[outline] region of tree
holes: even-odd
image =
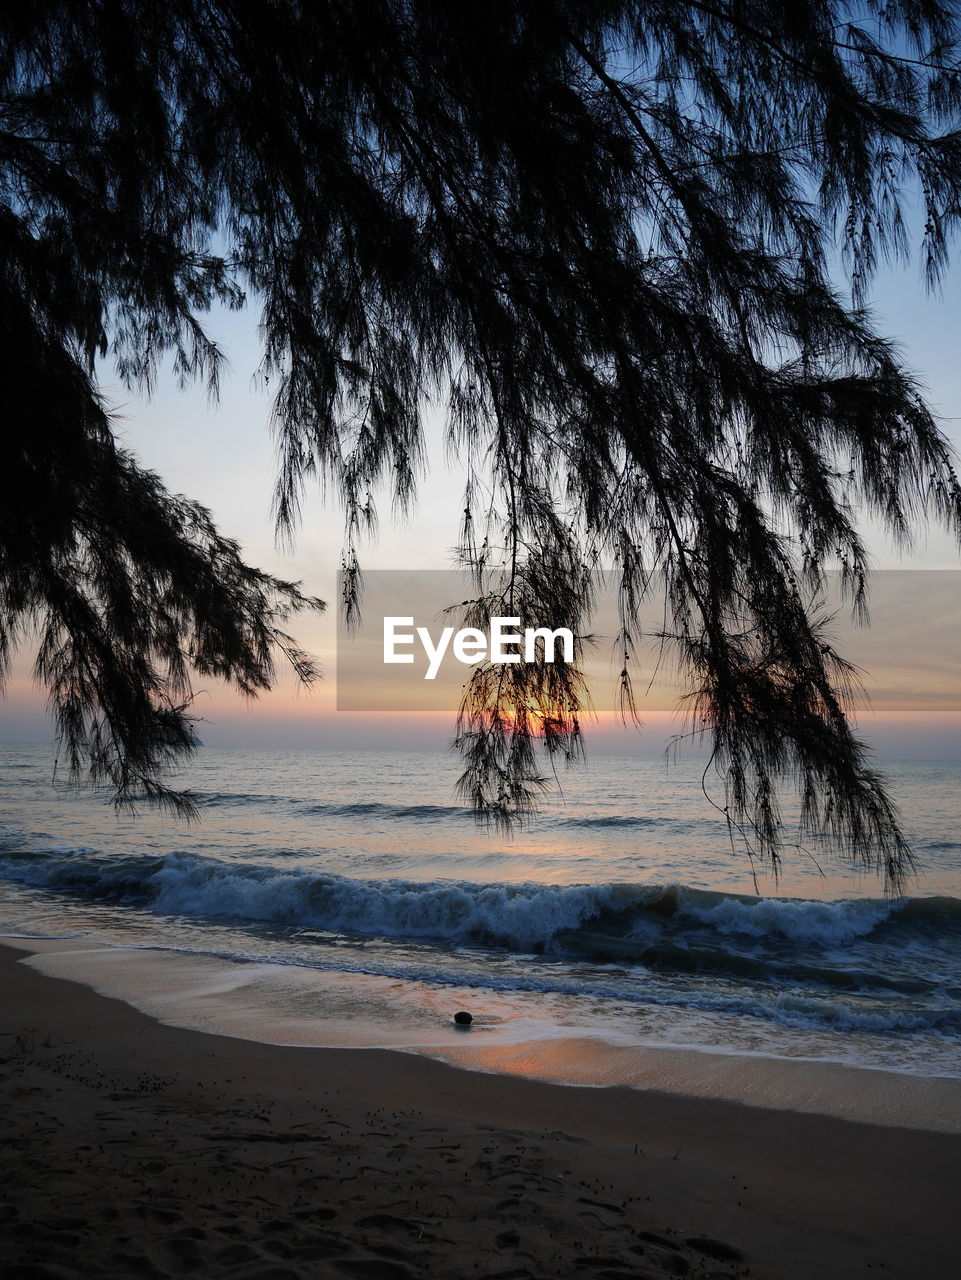
[[[30,510],[53,513],[38,542],[4,531],[5,632],[45,609],[67,638],[71,661],[41,656],[73,751],[122,784],[150,773],[161,742],[182,738],[188,662],[262,687],[276,610],[306,603],[291,587],[252,574],[193,507],[193,527],[170,539],[183,511],[113,447],[92,379],[97,358],[112,356],[123,379],[150,386],[159,359],[171,351],[182,380],[215,379],[219,357],[200,320],[212,302],[261,307],[265,377],[275,380],[274,423],[282,453],[276,508],[281,533],[293,534],[306,478],[326,477],[346,502],[348,594],[359,580],[355,535],[374,521],[373,490],[386,480],[398,504],[410,503],[422,458],[421,415],[428,396],[447,402],[452,442],[470,461],[461,555],[517,611],[584,620],[592,566],[614,563],[621,590],[624,704],[630,713],[637,602],[659,583],[670,606],[665,633],[689,682],[692,729],[711,738],[733,825],[749,824],[775,863],[781,847],[777,785],[794,777],[806,822],[899,884],[910,860],[893,807],[844,713],[850,670],[827,641],[812,601],[834,565],[856,609],[864,609],[867,557],[854,513],[875,512],[905,542],[923,515],[961,527],[961,501],[946,442],[898,352],[875,330],[863,300],[877,261],[910,252],[906,210],[918,187],[926,219],[919,245],[929,283],[940,277],[961,204],[960,77],[954,7],[937,1],[677,0],[428,3],[412,0],[45,2],[5,16],[2,48],[5,289],[11,300],[8,386],[35,370],[46,400],[21,407],[38,431],[10,433],[7,448],[32,459]],[[461,714],[462,786],[478,810],[508,821],[528,808],[539,784],[534,744],[571,756],[580,749],[578,671],[531,666],[519,686],[480,669]],[[61,501],[58,476],[72,449],[93,491],[104,468],[148,506],[159,533],[147,548],[136,538],[137,501],[115,507]],[[79,615],[52,592],[17,591],[59,539],[81,548],[55,579],[66,600],[79,572],[84,583]],[[214,614],[173,566],[199,561],[220,604]],[[148,621],[110,645],[140,587]],[[115,564],[93,565],[89,547],[122,545]],[[157,643],[171,675],[140,670]],[[97,680],[86,678],[95,631],[102,641]],[[849,289],[833,283],[836,247],[849,273]]]
[[[197,503],[169,494],[155,475],[143,470],[114,442],[108,417],[89,376],[75,357],[68,328],[26,292],[36,281],[24,272],[22,291],[6,290],[0,308],[0,345],[8,420],[0,478],[0,677],[19,638],[32,625],[38,650],[34,673],[48,688],[66,763],[75,778],[85,770],[93,782],[110,785],[117,805],[133,805],[143,797],[190,816],[197,806],[190,794],[173,790],[164,780],[165,769],[193,749],[190,672],[227,679],[248,696],[271,686],[275,651],[283,652],[305,684],[316,678],[315,664],[281,627],[293,611],[323,606],[287,584],[244,564],[237,545],[217,532],[207,511]]]

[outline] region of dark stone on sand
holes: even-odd
[[[455,1024],[463,1026],[470,1025],[474,1019],[469,1012],[464,1011],[459,1011],[454,1014],[453,1019]]]

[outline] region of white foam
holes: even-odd
[[[851,900],[834,902],[775,899],[759,899],[754,903],[730,896],[707,908],[688,901],[681,895],[681,910],[684,915],[712,927],[722,934],[744,934],[756,937],[775,935],[797,942],[836,945],[847,943],[870,933],[897,909],[896,903],[873,900]]]

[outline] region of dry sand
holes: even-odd
[[[585,1089],[467,1071],[407,1054],[386,1051],[284,1048],[167,1027],[124,1004],[19,964],[23,954],[0,947],[0,1077],[5,1094],[0,1259],[3,1280],[49,1277],[237,1276],[252,1280],[337,1277],[606,1280],[674,1276],[838,1280],[873,1275],[925,1280],[957,1275],[961,1140],[958,1134],[882,1126],[637,1089]]]

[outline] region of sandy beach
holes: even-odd
[[[126,1004],[28,968],[22,952],[3,947],[0,968],[5,1139],[1,1259],[4,1278],[190,1275],[272,1280],[300,1277],[383,1277],[572,1278],[748,1275],[796,1280],[881,1274],[915,1280],[951,1275],[957,1257],[954,1215],[961,1185],[961,1135],[875,1125],[640,1089],[587,1089],[468,1071],[412,1055],[378,1050],[296,1049],[189,1031],[158,1024]]]

